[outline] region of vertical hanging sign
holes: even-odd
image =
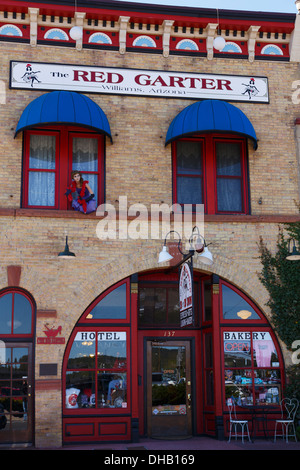
[[[183,327],[193,326],[194,321],[193,308],[193,273],[192,262],[187,261],[180,267],[179,280],[179,289],[180,311],[180,326]]]

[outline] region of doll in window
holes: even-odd
[[[72,179],[72,183],[65,193],[68,199],[72,203],[72,207],[74,210],[82,212],[86,214],[96,211],[96,203],[95,196],[87,181],[83,180],[81,172],[74,170],[71,174]]]

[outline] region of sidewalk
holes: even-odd
[[[60,448],[51,449],[47,448],[43,449],[37,449],[33,447],[11,446],[9,450],[19,450],[23,449],[32,450],[55,450],[78,451],[104,451],[106,454],[112,451],[128,451],[130,452],[124,452],[124,455],[129,455],[131,451],[135,453],[137,451],[145,451],[148,453],[152,451],[160,452],[175,451],[181,452],[186,451],[189,455],[193,451],[209,451],[213,450],[226,451],[233,451],[237,450],[242,451],[258,450],[277,451],[289,451],[293,450],[300,451],[300,442],[295,442],[291,440],[287,444],[281,437],[274,443],[272,438],[268,439],[258,439],[253,442],[245,441],[243,445],[241,439],[233,440],[229,443],[227,440],[221,441],[208,437],[192,437],[192,438],[180,440],[172,440],[141,438],[138,443],[102,443],[70,445],[66,445]]]

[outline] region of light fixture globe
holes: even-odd
[[[205,247],[203,253],[200,254],[198,258],[201,262],[207,265],[212,265],[213,263],[213,256],[212,254],[207,247]]]
[[[225,39],[221,36],[218,36],[214,39],[213,44],[214,48],[217,50],[222,51],[224,48],[226,44],[226,43]]]
[[[83,32],[82,27],[78,26],[75,26],[70,29],[69,34],[72,39],[75,40],[81,39],[83,35]]]
[[[161,252],[160,251],[159,256],[158,263],[162,263],[170,260],[173,259],[173,255],[172,257],[168,252],[167,247],[168,246],[164,245]]]

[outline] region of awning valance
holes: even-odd
[[[92,100],[86,96],[79,93],[68,91],[54,91],[45,94],[33,100],[24,110],[20,118],[16,129],[15,136],[20,132],[40,125],[57,124],[81,126],[90,128],[100,133],[107,135],[112,140],[110,128],[108,120],[102,109]]]
[[[216,100],[204,100],[192,104],[181,111],[173,120],[169,127],[167,134],[165,143],[166,145],[175,140],[184,137],[192,135],[210,132],[235,133],[249,138],[253,140],[253,144],[255,149],[257,148],[257,137],[253,125],[244,113],[236,107],[224,101]]]

